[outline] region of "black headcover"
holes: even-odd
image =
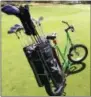
[[[14,15],[18,17],[20,19],[25,30],[25,33],[28,35],[36,35],[37,33],[35,26],[32,21],[31,18],[29,11],[28,5],[26,8],[26,6],[22,7],[24,6],[20,6],[18,9],[16,6],[9,5],[5,5],[7,6],[4,6],[1,10],[5,13],[9,15]]]
[[[9,15],[18,15],[20,12],[18,8],[14,6],[10,5],[5,5],[7,6],[2,7],[1,11]]]
[[[26,32],[24,32],[28,35],[32,35],[30,34],[36,35],[37,34],[36,31],[37,33],[35,26],[32,21],[31,18],[30,13],[29,15],[29,10],[25,7],[20,6],[19,8],[20,12],[20,14],[18,16],[20,19],[24,27]]]

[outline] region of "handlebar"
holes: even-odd
[[[68,25],[69,26],[71,26],[67,23],[69,22],[63,21],[61,22],[64,23]]]
[[[64,21],[61,22],[64,23],[69,27],[65,29],[65,32],[69,32],[67,31],[71,30],[71,32],[74,32],[75,29],[74,29],[73,25],[69,25],[68,22]]]

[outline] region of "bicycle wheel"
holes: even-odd
[[[66,84],[65,83],[66,79],[65,79],[63,70],[59,67],[57,65],[57,68],[59,68],[57,72],[57,70],[49,73],[49,80],[46,80],[45,83],[45,89],[49,96],[61,96],[63,94],[64,90]]]
[[[74,45],[74,46],[70,48],[68,56],[68,59],[72,62],[77,63],[81,62],[86,58],[88,54],[88,50],[87,50],[86,46],[85,46],[81,44],[76,44],[78,45]]]

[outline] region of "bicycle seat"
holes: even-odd
[[[3,6],[1,10],[5,13],[9,15],[16,15],[20,13],[20,11],[17,7],[10,5],[5,5],[4,8]]]
[[[54,33],[51,35],[46,36],[47,39],[54,40],[56,37],[56,33]]]

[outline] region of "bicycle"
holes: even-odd
[[[86,56],[87,58],[88,52],[87,47],[85,45],[81,44],[73,44],[73,43],[70,36],[68,31],[71,30],[71,32],[74,32],[74,27],[73,26],[68,24],[68,22],[63,21],[61,22],[65,24],[69,27],[65,29],[65,31],[67,38],[67,43],[66,41],[64,52],[62,52],[57,44],[56,37],[56,35],[52,35],[55,36],[55,39],[53,39],[54,46],[52,47],[58,51],[55,52],[59,53],[56,55],[60,55],[63,60],[63,69],[65,73],[67,69],[70,68],[71,64],[74,63],[79,63],[83,61],[84,59],[85,61]],[[77,51],[78,48],[78,50],[81,49],[83,50]],[[47,36],[48,38],[51,36]],[[70,48],[69,46],[70,44]]]
[[[56,36],[55,32],[54,34],[42,37],[39,35],[35,27],[34,23],[37,24],[37,28],[38,26],[41,30],[41,25],[40,20],[41,22],[42,18],[39,18],[39,20],[32,19],[29,13],[29,8],[26,8],[26,6],[20,6],[19,8],[14,6],[8,5],[7,5],[2,8],[2,10],[3,12],[9,15],[14,15],[19,18],[22,23],[23,26],[17,24],[12,27],[11,28],[8,32],[8,34],[16,33],[18,39],[20,39],[19,35],[21,35],[21,30],[24,30],[26,35],[31,37],[33,43],[23,47],[23,50],[29,63],[29,64],[31,67],[35,76],[35,78],[39,87],[43,87],[44,86],[47,93],[51,96],[59,96],[63,94],[65,86],[66,86],[66,79],[65,72],[68,67],[70,67],[71,63],[71,62],[78,63],[84,60],[87,56],[88,52],[87,48],[83,45],[73,45],[73,44],[69,35],[68,32],[70,29],[73,33],[74,29],[74,27],[69,25],[68,23],[63,21],[63,23],[67,24],[69,28],[65,29],[67,36],[67,45],[65,47],[64,53],[63,55],[59,48],[56,41]],[[83,57],[78,60],[72,59],[73,53],[72,55],[72,51],[76,51],[75,52],[78,56],[79,54],[76,49],[78,49],[76,48],[80,47],[84,49],[85,53]],[[69,52],[68,50],[68,55],[66,55],[67,49],[68,41],[70,42],[71,46]],[[63,60],[63,66],[58,55],[59,53]],[[50,42],[52,40],[54,44],[54,46],[52,46]],[[68,56],[67,60],[66,58],[65,60],[65,56]]]

